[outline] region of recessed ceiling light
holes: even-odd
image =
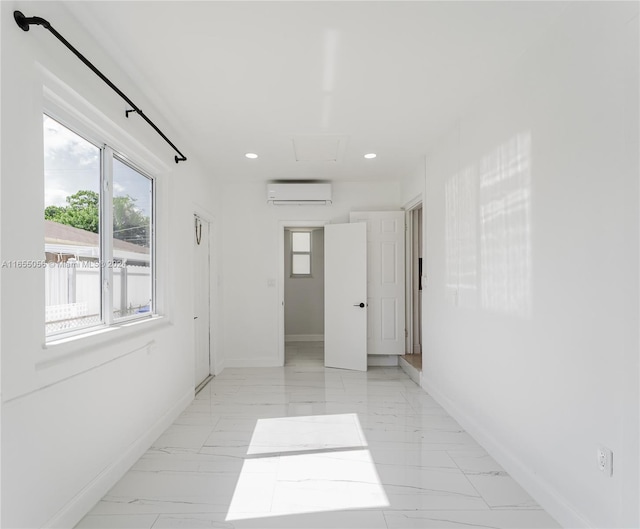
[[[377,158],[375,157],[378,156],[374,153],[369,153],[364,155],[364,158],[369,159]]]
[[[250,159],[254,159],[258,158],[258,155],[254,153],[247,153],[246,152],[245,157]]]

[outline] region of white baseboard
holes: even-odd
[[[285,342],[309,342],[324,341],[324,334],[297,334],[295,335],[285,335]]]
[[[223,361],[219,362],[217,362],[215,366],[214,371],[212,374],[215,376],[217,376],[221,374],[225,368],[225,362]]]
[[[367,355],[367,366],[377,366],[392,367],[398,365],[398,355]]]
[[[418,385],[421,386],[422,372],[417,369],[403,358],[399,356],[399,365],[404,372]]]
[[[277,360],[279,359],[271,357],[243,358],[227,357],[224,362],[225,368],[244,368],[267,367],[282,367],[282,363]]]
[[[596,526],[574,508],[553,485],[539,476],[510,450],[501,443],[471,416],[467,414],[445,395],[427,376],[423,376],[421,386],[497,461],[533,498],[546,511],[564,528],[591,528]]]
[[[57,528],[61,529],[73,527],[96,505],[148,449],[159,436],[167,429],[192,401],[194,397],[194,389],[190,390],[182,396],[171,409],[167,412],[143,435],[133,442],[125,452],[115,461],[110,464],[88,484],[43,526],[46,528]]]

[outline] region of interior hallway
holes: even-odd
[[[323,368],[321,345],[312,342],[288,344],[286,367],[227,369],[199,393],[194,401],[96,507],[79,523],[78,528],[172,528],[179,527],[262,528],[440,528],[476,526],[498,528],[550,528],[559,526],[440,406],[399,368],[370,368],[367,373]]]
[[[285,367],[293,367],[324,368],[324,342],[312,341],[307,342],[287,342],[285,345]]]

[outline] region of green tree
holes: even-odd
[[[114,218],[113,227],[113,234],[114,238],[125,241],[144,246],[148,246],[150,219],[142,213],[136,206],[136,199],[128,195],[124,196],[118,196],[113,198],[113,214]]]
[[[51,205],[53,206],[47,206],[45,209],[45,219],[49,220],[53,220],[61,215],[64,208],[57,206]]]
[[[48,206],[45,210],[45,219],[59,223],[69,225],[82,230],[98,233],[99,227],[99,196],[97,192],[86,190],[81,190],[76,193],[66,198],[67,206]]]
[[[87,231],[98,233],[99,227],[99,196],[97,192],[86,190],[82,190],[66,198],[67,206],[46,206],[44,213],[45,219],[75,227]],[[113,238],[148,247],[150,221],[149,217],[144,215],[136,206],[136,199],[130,195],[113,197]]]

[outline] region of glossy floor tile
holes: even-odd
[[[288,343],[284,368],[228,369],[209,383],[167,431],[76,527],[147,529],[174,528],[382,528],[553,528],[559,525],[423,390],[398,368],[371,368],[365,373],[324,368],[322,343]]]

